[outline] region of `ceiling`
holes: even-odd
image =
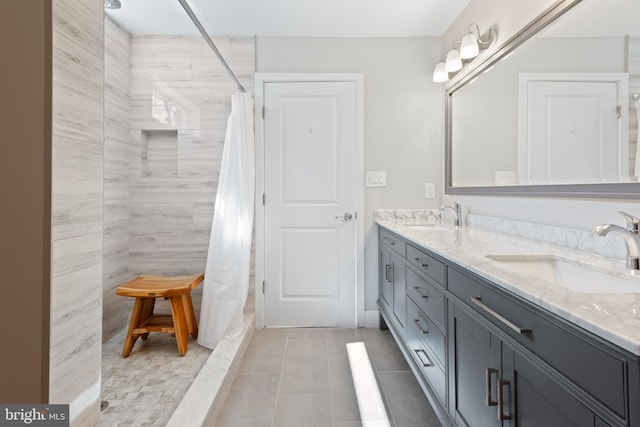
[[[469,2],[469,0],[189,0],[189,4],[207,31],[214,36],[335,37],[390,37],[441,36]],[[173,34],[190,35],[199,33],[177,0],[120,0],[122,4],[121,10],[107,10],[107,14],[130,34]]]

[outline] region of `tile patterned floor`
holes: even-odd
[[[345,343],[360,341],[365,342],[381,390],[392,427],[427,427],[440,425],[426,398],[389,332],[375,329],[270,329],[255,332],[216,425],[218,427],[350,427],[361,426],[360,418]]]
[[[178,354],[175,339],[168,334],[158,333],[151,334],[146,341],[138,340],[128,358],[120,357],[127,330],[123,330],[103,345],[102,368],[102,400],[108,401],[109,405],[102,413],[101,421],[103,427],[130,426],[164,426],[188,389],[200,369],[211,353],[210,349],[199,346],[194,338],[189,338],[188,351],[182,358]]]

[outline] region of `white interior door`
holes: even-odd
[[[264,216],[264,292],[263,299],[264,327],[288,326],[326,327],[356,326],[356,273],[357,269],[356,228],[356,86],[354,81],[333,82],[267,82],[264,86],[264,187],[265,193]]]
[[[534,77],[521,84],[521,98],[527,101],[521,105],[522,136],[519,151],[519,174],[523,184],[549,184],[619,182],[628,173],[628,146],[627,133],[622,130],[621,121],[626,119],[627,110],[623,110],[619,95],[621,83],[606,76],[601,80],[594,76],[586,80],[575,80],[571,77],[550,79]]]

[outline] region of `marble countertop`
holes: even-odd
[[[640,276],[629,274],[623,262],[580,251],[495,233],[471,227],[453,228],[444,226],[417,230],[409,227],[421,224],[414,220],[387,220],[377,219],[376,223],[458,265],[471,271],[505,289],[571,322],[636,355],[640,355]],[[624,293],[592,293],[578,292],[506,266],[486,255],[532,257],[551,256],[598,271],[610,273],[638,284],[638,292]]]

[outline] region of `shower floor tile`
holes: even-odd
[[[142,426],[161,426],[165,425],[212,351],[199,345],[193,338],[189,337],[188,352],[182,358],[178,354],[175,338],[166,333],[152,333],[146,341],[138,340],[128,358],[122,358],[121,354],[126,334],[125,328],[103,345],[102,366],[102,400],[108,402],[108,407],[102,412],[101,425],[105,427],[129,425]]]

